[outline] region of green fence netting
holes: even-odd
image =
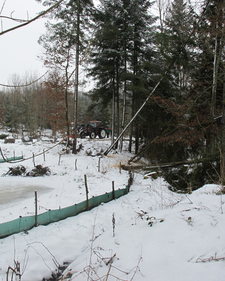
[[[123,189],[119,189],[114,191],[90,198],[90,199],[71,206],[60,209],[54,210],[50,210],[41,214],[37,215],[37,217],[33,216],[21,217],[12,221],[0,224],[0,239],[16,233],[29,230],[36,225],[45,225],[65,219],[69,217],[78,215],[82,212],[87,211],[91,209],[100,205],[100,204],[109,202],[122,196],[128,193],[130,188],[130,181],[127,187]]]
[[[19,157],[15,157],[5,158],[6,159],[2,158],[0,159],[0,163],[8,162],[22,160],[23,158],[23,156],[17,156]]]
[[[0,238],[6,237],[12,234],[24,231],[26,231],[34,227],[35,223],[35,216],[28,216],[26,217],[19,217],[19,218],[12,221],[0,224]]]

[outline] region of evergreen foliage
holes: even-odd
[[[120,115],[122,111],[129,113],[127,120],[132,116],[148,92],[148,75],[149,65],[148,61],[153,57],[153,32],[152,25],[155,19],[148,13],[152,3],[147,0],[141,1],[137,0],[115,1],[101,1],[101,6],[96,12],[94,16],[97,28],[95,38],[93,43],[94,49],[91,54],[91,66],[89,73],[97,82],[95,89],[92,92],[92,98],[94,102],[102,103],[105,106],[110,106],[112,109],[112,127],[118,136],[122,126]],[[137,122],[135,127],[136,137],[137,141],[139,137],[138,132],[139,131]],[[129,107],[129,111],[125,108],[121,109],[121,100],[125,100],[123,107]]]

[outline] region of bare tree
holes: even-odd
[[[164,22],[166,17],[167,11],[168,8],[171,2],[170,0],[157,0],[156,2],[157,10],[158,8],[158,13],[159,17],[160,25],[161,32],[163,32],[164,28]]]

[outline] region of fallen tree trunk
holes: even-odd
[[[188,165],[201,163],[209,161],[209,162],[212,160],[206,159],[201,159],[197,160],[193,160],[183,161],[177,162],[165,163],[150,165],[121,165],[121,168],[125,170],[145,170],[154,169],[165,168],[178,166],[183,165]]]

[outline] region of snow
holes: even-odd
[[[146,178],[142,172],[134,172],[134,181],[129,194],[108,203],[73,217],[45,226],[39,226],[28,231],[12,235],[0,240],[0,280],[6,280],[6,274],[8,267],[15,268],[15,262],[20,263],[21,281],[38,281],[49,278],[59,271],[63,274],[64,278],[52,280],[119,280],[190,281],[194,280],[203,281],[213,281],[224,280],[225,266],[225,233],[224,229],[225,219],[223,212],[224,196],[217,193],[221,187],[215,184],[206,185],[191,194],[178,194],[170,191],[166,182],[161,178],[154,179],[150,177]],[[1,139],[0,146],[5,156],[10,157],[23,155],[26,160],[20,163],[0,163],[0,223],[6,222],[22,216],[34,214],[34,190],[38,191],[38,214],[50,209],[56,209],[66,207],[86,200],[84,176],[86,174],[89,193],[89,197],[111,191],[113,180],[116,189],[125,187],[128,180],[128,171],[119,170],[120,162],[126,164],[132,155],[125,151],[121,153],[110,152],[108,156],[101,157],[97,155],[110,146],[110,140],[92,140],[86,139],[78,140],[84,147],[77,155],[62,153],[63,145],[57,145],[46,140],[37,140],[30,143],[24,143],[18,138],[14,144],[6,143]],[[34,166],[33,154],[40,154],[35,159],[35,164],[49,167],[52,175],[43,177],[5,176],[11,166],[24,165],[29,172]],[[92,152],[92,156],[87,156],[87,151]],[[44,158],[42,151],[46,151]],[[63,270],[59,267],[64,265]]]

